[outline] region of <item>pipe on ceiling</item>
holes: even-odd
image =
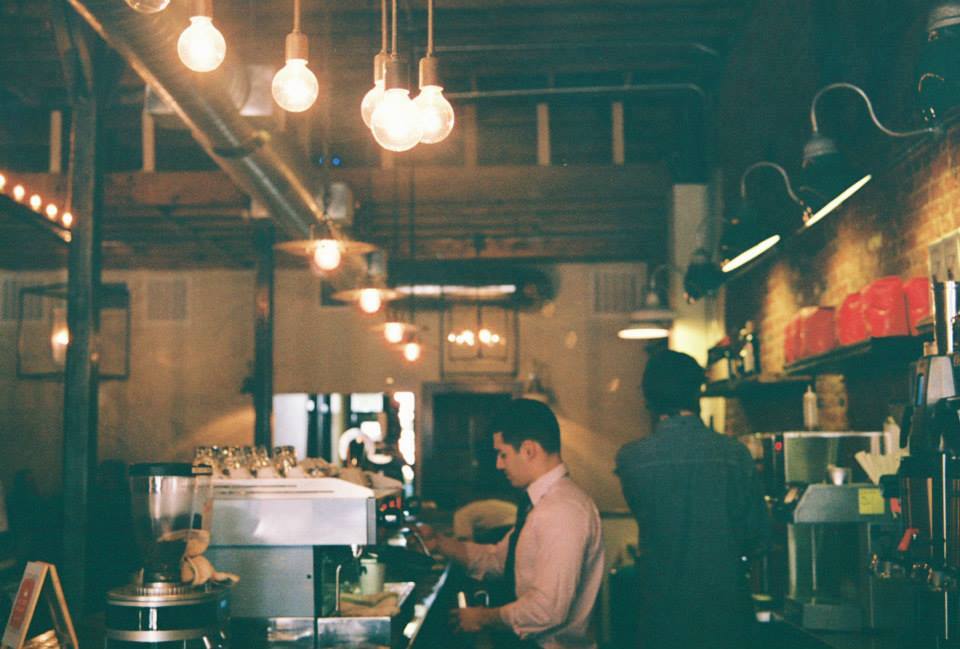
[[[581,86],[494,90],[472,91],[445,93],[447,99],[468,100],[517,97],[583,94],[650,93],[692,93],[705,102],[709,99],[707,92],[697,84],[686,82],[674,83],[649,83],[597,86]]]
[[[173,3],[162,13],[147,15],[132,10],[126,3],[115,0],[68,0],[81,17],[165,100],[191,130],[198,142],[235,183],[262,205],[282,228],[294,238],[308,238],[311,234],[311,226],[322,222],[329,230],[328,236],[339,237],[334,224],[324,218],[318,193],[322,193],[322,184],[300,147],[287,134],[257,129],[241,116],[234,99],[237,74],[242,72],[237,65],[230,66],[231,53],[218,70],[202,74],[190,72],[177,57],[177,41],[181,32],[189,23],[189,15],[182,6],[189,3]]]

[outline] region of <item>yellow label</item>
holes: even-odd
[[[880,489],[870,488],[863,488],[858,490],[858,506],[860,515],[883,515],[885,512],[885,503],[881,493]]]

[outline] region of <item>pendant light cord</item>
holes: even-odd
[[[432,57],[434,53],[434,0],[428,0],[428,39],[426,56]]]
[[[392,32],[391,53],[391,57],[395,59],[398,55],[397,46],[397,0],[392,0]]]
[[[386,53],[388,45],[388,36],[387,13],[387,0],[381,0],[381,53]]]
[[[301,5],[300,0],[294,0],[294,7],[293,32],[298,34],[301,30],[301,21],[300,17],[301,9]]]

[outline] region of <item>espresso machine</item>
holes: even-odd
[[[107,649],[161,648],[168,649],[228,649],[229,585],[209,582],[196,586],[183,583],[181,577],[181,562],[191,544],[207,545],[211,531],[212,495],[211,475],[208,467],[195,467],[190,464],[138,464],[132,466],[130,472],[131,504],[135,538],[141,557],[142,569],[130,584],[111,590],[107,593],[105,643]]]
[[[910,404],[906,411],[902,428],[901,446],[909,447],[910,456],[902,459],[896,481],[887,482],[888,495],[895,499],[902,511],[902,536],[893,562],[885,562],[881,572],[892,574],[900,573],[917,583],[915,609],[919,618],[916,627],[918,636],[925,636],[923,646],[960,647],[960,627],[958,623],[958,579],[960,575],[960,434],[960,371],[960,358],[955,347],[957,320],[958,285],[954,282],[934,282],[935,347],[915,364],[911,384]]]

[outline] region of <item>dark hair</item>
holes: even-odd
[[[675,415],[684,409],[699,414],[701,386],[704,380],[704,372],[695,359],[685,353],[667,350],[656,354],[648,360],[643,376],[642,389],[649,410],[656,415]]]
[[[530,399],[514,399],[496,415],[491,426],[491,434],[500,433],[507,444],[518,450],[524,441],[528,440],[536,442],[548,453],[560,453],[560,431],[556,417],[549,407],[542,402]]]

